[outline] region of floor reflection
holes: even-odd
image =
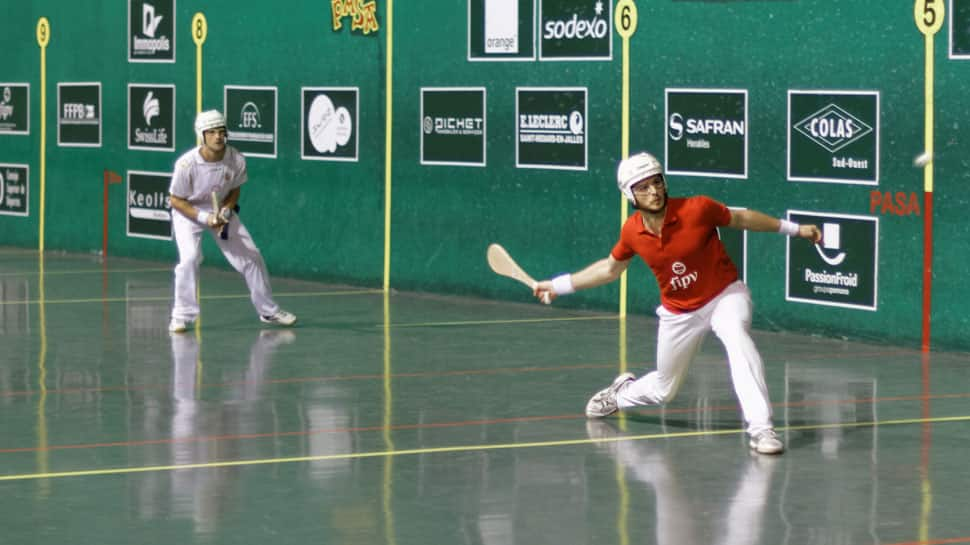
[[[733,493],[722,502],[712,503],[713,497],[693,497],[684,482],[697,482],[698,472],[675,466],[663,442],[623,439],[624,434],[617,429],[615,422],[607,420],[589,420],[586,424],[587,433],[591,439],[598,440],[597,450],[612,457],[637,482],[648,486],[655,495],[655,542],[659,545],[753,545],[761,543],[761,532],[773,476],[782,460],[779,456],[749,455],[737,477]],[[724,483],[717,484],[703,493],[707,495],[718,496]],[[696,505],[705,505],[707,510],[698,513]],[[642,519],[644,513],[635,513],[636,517]],[[720,512],[714,505],[722,505]]]

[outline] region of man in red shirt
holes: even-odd
[[[661,303],[656,312],[659,318],[657,354],[657,369],[638,379],[631,373],[622,373],[606,388],[596,393],[587,403],[586,414],[588,418],[603,418],[621,409],[650,404],[663,404],[673,399],[707,332],[712,329],[726,348],[734,388],[740,403],[752,449],[762,454],[780,454],[785,448],[774,431],[762,359],[750,335],[752,304],[749,289],[738,278],[738,272],[717,235],[717,227],[779,233],[820,243],[822,234],[816,225],[799,225],[752,210],[733,210],[706,196],[672,198],[668,196],[662,165],[651,154],[639,153],[621,161],[617,174],[618,187],[636,209],[622,227],[619,240],[608,256],[573,274],[565,274],[537,284],[535,294],[540,300],[606,284],[619,278],[635,255],[639,255],[653,271],[660,289]]]

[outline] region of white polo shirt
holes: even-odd
[[[186,200],[197,209],[211,212],[211,193],[216,191],[220,203],[229,192],[245,183],[248,179],[245,157],[232,146],[226,145],[226,151],[221,161],[207,162],[202,156],[199,146],[187,152],[176,161],[169,191],[172,195]]]

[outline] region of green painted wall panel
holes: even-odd
[[[380,31],[370,36],[330,29],[330,3],[305,0],[277,5],[246,1],[177,2],[176,64],[127,63],[124,2],[95,2],[82,6],[35,0],[0,22],[0,47],[6,52],[0,82],[31,82],[31,135],[0,135],[0,161],[31,164],[31,215],[26,218],[0,216],[0,244],[36,248],[39,189],[39,53],[34,34],[37,17],[48,16],[54,29],[48,53],[47,249],[95,253],[101,248],[102,169],[170,171],[176,157],[193,144],[195,49],[188,31],[192,14],[203,9],[210,29],[205,51],[204,108],[221,107],[224,85],[278,86],[278,157],[249,159],[250,179],[243,192],[243,215],[274,274],[377,286],[382,281],[385,154],[385,74],[388,1],[377,0]],[[672,194],[706,193],[732,206],[750,207],[781,217],[787,209],[879,217],[878,311],[874,312],[785,301],[785,238],[771,234],[749,234],[749,282],[756,300],[756,326],[916,345],[921,335],[923,214],[902,216],[871,209],[872,192],[923,196],[923,171],[911,165],[923,145],[923,39],[914,25],[912,3],[797,1],[770,2],[665,0],[639,3],[639,27],[631,42],[631,150],[648,149],[662,156],[665,136],[664,88],[727,88],[748,90],[749,174],[744,180],[671,175]],[[391,285],[395,288],[527,300],[527,291],[489,272],[483,257],[488,242],[500,241],[538,278],[576,269],[608,253],[619,229],[620,200],[612,178],[620,152],[621,40],[614,35],[612,62],[469,62],[467,58],[467,2],[398,2],[394,4],[392,223]],[[947,32],[936,36],[936,173],[933,343],[938,347],[970,348],[970,320],[956,302],[964,300],[963,273],[970,258],[964,189],[970,168],[966,153],[970,106],[966,91],[970,62],[948,58]],[[878,91],[880,103],[879,186],[786,181],[787,90]],[[585,172],[515,168],[516,87],[587,87],[588,166]],[[420,165],[420,89],[424,87],[486,87],[486,167]],[[359,86],[359,161],[353,162],[307,161],[300,154],[300,88]],[[126,85],[130,83],[174,83],[177,87],[176,151],[165,153],[126,149]],[[101,81],[105,116],[101,149],[63,148],[56,146],[56,82]],[[126,237],[124,185],[111,186],[109,254],[175,261],[174,243]],[[641,263],[630,268],[630,311],[650,314],[658,302],[656,284]],[[606,310],[617,309],[617,284],[573,295],[561,304]],[[210,263],[225,264],[212,243],[205,244]]]

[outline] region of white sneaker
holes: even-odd
[[[618,409],[616,398],[617,393],[624,387],[631,382],[635,380],[635,374],[627,372],[616,377],[610,386],[601,390],[591,397],[586,406],[586,416],[589,418],[602,418],[615,413]]]
[[[265,323],[275,324],[283,326],[291,326],[295,323],[297,319],[295,315],[284,310],[280,309],[275,314],[267,316],[261,315],[260,320]]]
[[[187,331],[189,326],[191,323],[190,321],[172,317],[168,329],[170,333],[183,333]]]
[[[784,446],[773,429],[768,429],[750,438],[749,443],[749,447],[756,452],[762,454],[781,454],[784,450]]]

